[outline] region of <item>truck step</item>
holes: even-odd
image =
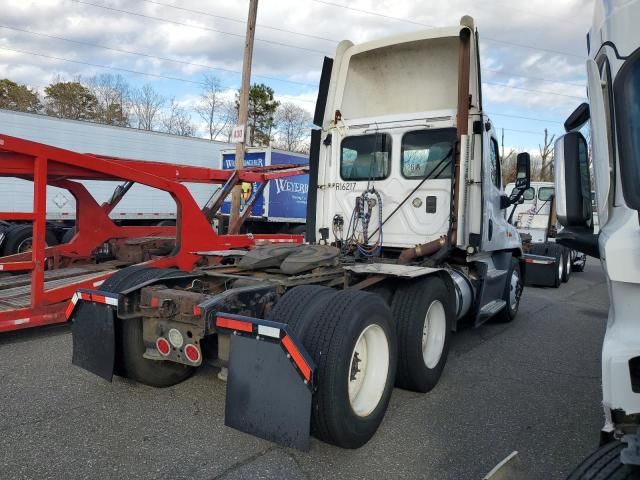
[[[479,313],[482,318],[487,318],[491,317],[502,310],[506,305],[506,301],[501,299],[497,299],[488,303],[481,308]]]
[[[486,274],[486,279],[489,280],[493,280],[504,276],[507,274],[507,270],[504,270],[495,269],[491,270],[488,270]]]

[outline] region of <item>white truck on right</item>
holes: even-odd
[[[518,203],[507,213],[508,219],[517,229],[521,237],[523,245],[523,251],[529,255],[529,262],[541,262],[530,266],[528,265],[525,281],[527,285],[552,287],[557,288],[563,283],[568,282],[572,272],[582,272],[586,264],[586,255],[582,253],[559,244],[555,242],[556,235],[562,228],[557,219],[555,200],[555,190],[554,183],[549,181],[530,182],[530,187],[525,190]],[[515,189],[515,183],[508,183],[504,190],[509,194]],[[550,257],[546,259],[537,259],[532,256]]]
[[[556,239],[558,243],[600,259],[606,275],[610,299],[610,306],[602,352],[602,381],[604,424],[601,433],[601,446],[581,463],[569,476],[569,480],[588,479],[640,479],[640,284],[640,29],[640,2],[636,0],[597,0],[592,26],[587,36],[587,69],[589,102],[579,106],[565,122],[566,134],[557,140],[555,146],[556,197],[558,217],[564,228]],[[595,234],[591,197],[591,176],[595,187],[595,205],[600,225],[599,232]],[[590,120],[591,152],[580,130]]]

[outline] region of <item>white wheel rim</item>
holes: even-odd
[[[560,258],[558,270],[559,278],[561,279],[563,274],[564,264],[562,258]]]
[[[567,256],[567,260],[565,265],[565,269],[567,273],[570,271],[571,265],[571,256],[568,252]]]
[[[430,305],[427,311],[423,327],[422,346],[423,360],[428,369],[434,368],[439,362],[443,352],[446,335],[446,330],[447,326],[445,309],[442,303],[438,300],[434,300]]]
[[[517,306],[518,302],[519,275],[517,271],[513,270],[510,282],[510,306],[511,310],[515,310]]]
[[[383,396],[389,372],[389,345],[386,333],[379,325],[371,324],[360,335],[352,352],[348,376],[348,390],[350,405],[355,414],[361,417],[366,417],[374,411]]]

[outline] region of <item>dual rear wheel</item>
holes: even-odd
[[[345,448],[358,448],[373,436],[383,419],[394,386],[426,393],[437,384],[447,358],[452,319],[454,314],[446,285],[439,277],[428,277],[421,280],[402,284],[397,288],[390,307],[382,296],[368,292],[349,290],[338,291],[322,286],[302,286],[292,289],[280,299],[270,316],[271,320],[288,324],[313,359],[318,369],[318,389],[313,398],[312,417],[312,433],[321,440]]]

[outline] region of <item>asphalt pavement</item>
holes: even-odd
[[[509,324],[486,324],[477,329],[465,329],[454,334],[449,359],[438,387],[426,395],[395,389],[383,424],[373,439],[359,450],[344,450],[313,440],[310,453],[282,448],[224,426],[225,384],[217,379],[217,369],[203,366],[188,382],[166,389],[154,389],[117,378],[110,384],[70,364],[71,336],[67,325],[0,335],[0,479],[232,479],[379,478],[480,479],[511,452],[518,451],[519,479],[562,479],[596,445],[603,420],[600,404],[600,353],[608,306],[605,278],[599,264],[590,258],[585,273],[576,273],[559,289],[526,288],[517,320]]]

